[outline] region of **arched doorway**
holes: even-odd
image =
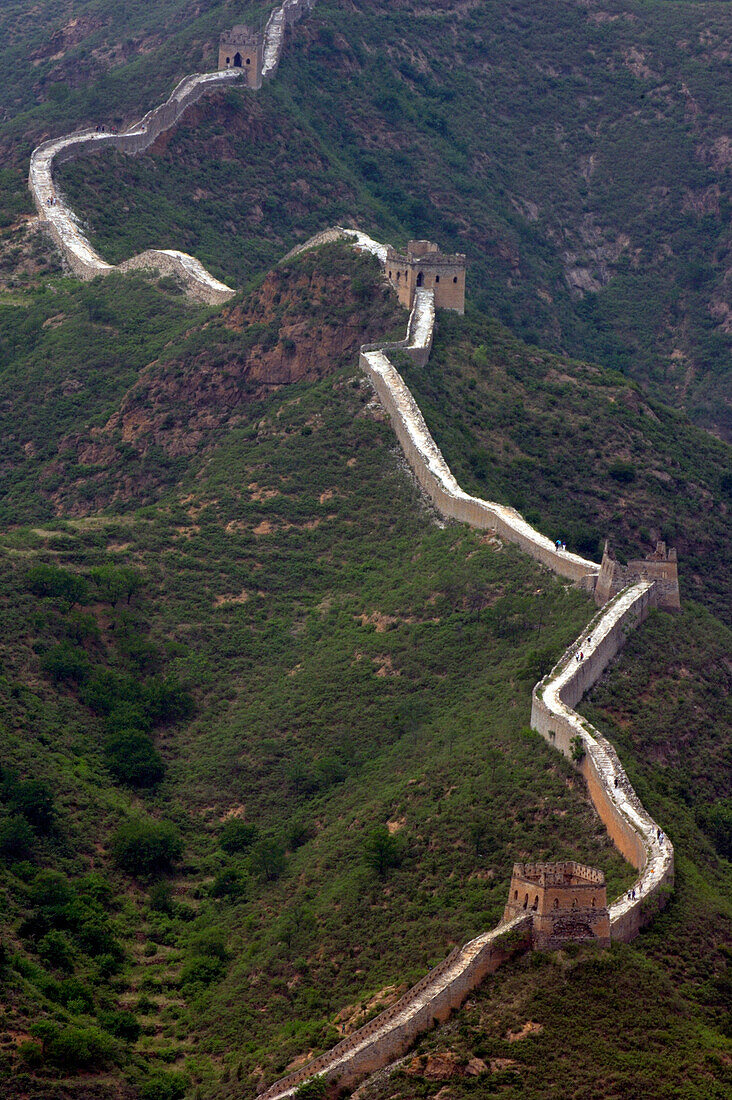
[[[416,285],[418,287],[422,287],[424,282],[424,276],[422,271],[420,271],[417,276]]]
[[[234,67],[242,67],[242,55],[238,52],[234,55],[234,59],[233,61]]]

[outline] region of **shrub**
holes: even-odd
[[[256,827],[237,818],[230,818],[223,826],[219,835],[219,844],[224,851],[231,854],[247,850],[251,845],[256,837]]]
[[[86,603],[88,596],[88,586],[84,578],[59,567],[41,564],[31,568],[26,576],[26,588],[38,597],[54,597],[63,599],[70,605],[77,603]]]
[[[53,795],[49,785],[39,780],[28,780],[15,784],[8,800],[10,808],[21,814],[38,832],[47,832],[51,826],[53,815]]]
[[[327,1089],[327,1083],[325,1078],[321,1076],[315,1076],[300,1084],[295,1091],[295,1097],[299,1100],[321,1100],[326,1095]]]
[[[104,1029],[117,1038],[130,1042],[136,1042],[141,1032],[141,1027],[137,1019],[131,1012],[124,1010],[113,1010],[99,1013],[99,1022]]]
[[[200,986],[207,986],[220,977],[226,966],[220,958],[200,955],[192,957],[182,966],[180,978],[180,987],[185,993],[190,993],[193,987]]]
[[[73,1070],[102,1068],[110,1062],[116,1060],[118,1050],[117,1045],[111,1037],[96,1027],[80,1028],[70,1027],[59,1031],[46,1042],[46,1051],[49,1059],[61,1068]]]
[[[150,907],[153,911],[169,915],[173,914],[175,910],[175,904],[173,899],[172,888],[168,882],[158,882],[150,889],[149,901]]]
[[[621,460],[617,460],[611,464],[608,471],[611,478],[620,483],[629,483],[635,480],[636,474],[636,470],[633,464],[629,462]]]
[[[56,683],[65,682],[71,682],[79,684],[85,682],[89,675],[91,666],[88,656],[84,650],[68,641],[64,641],[48,650],[42,659],[41,666],[44,672]]]
[[[154,677],[144,685],[143,694],[143,704],[148,715],[153,724],[169,723],[190,717],[194,709],[193,698],[190,693],[172,677],[164,678]]]
[[[120,733],[109,741],[105,749],[105,757],[108,768],[117,781],[128,786],[138,788],[150,788],[155,786],[162,780],[165,768],[162,758],[148,737],[135,731],[127,731]]]
[[[570,743],[572,760],[579,763],[583,760],[586,754],[582,737],[577,735],[572,738]]]
[[[7,820],[0,828],[0,855],[8,862],[28,859],[32,854],[35,837],[33,831],[25,818],[20,815],[16,815]]]
[[[237,868],[225,868],[216,875],[211,887],[211,895],[216,898],[241,898],[246,894],[247,886],[246,877]]]
[[[399,843],[395,837],[389,834],[388,829],[384,826],[379,826],[370,833],[364,844],[364,862],[381,877],[385,877],[390,868],[398,866],[401,861],[401,853]]]
[[[73,966],[73,955],[70,942],[62,932],[52,929],[39,941],[37,949],[39,955],[44,962],[55,968],[63,970],[70,970]]]
[[[118,867],[130,874],[141,877],[148,877],[157,875],[169,869],[182,853],[182,842],[175,828],[169,823],[158,822],[152,819],[138,818],[127,822],[119,828],[112,841],[112,856]]]
[[[17,1051],[18,1061],[25,1067],[29,1069],[37,1069],[43,1062],[43,1049],[40,1042],[33,1040],[28,1040],[19,1044]]]
[[[139,1091],[140,1100],[182,1100],[188,1087],[188,1079],[186,1075],[177,1072],[167,1071],[158,1071],[141,1084]]]
[[[72,892],[66,877],[60,873],[52,870],[41,870],[36,875],[29,892],[31,903],[43,908],[57,908],[65,905],[72,899]]]

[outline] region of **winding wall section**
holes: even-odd
[[[120,133],[90,128],[44,142],[32,152],[29,173],[29,187],[41,222],[45,224],[74,274],[85,281],[116,270],[124,272],[135,269],[155,270],[178,277],[191,297],[211,305],[221,304],[234,296],[235,290],[214,278],[196,258],[180,251],[149,249],[116,266],[105,262],[88,240],[75,214],[56,191],[53,180],[53,165],[83,155],[100,153],[110,148],[132,155],[139,154],[148,148],[162,132],[174,126],[189,107],[209,91],[227,87],[242,78],[242,69],[228,69],[210,73],[192,74],[184,78],[165,102],[149,112],[139,121]],[[263,48],[263,79],[275,74],[284,47],[285,29],[312,8],[312,0],[284,0],[282,6],[274,10],[265,28]]]
[[[578,766],[586,780],[589,795],[614,844],[640,874],[630,891],[615,900],[609,908],[611,940],[628,942],[664,903],[673,885],[674,849],[638,799],[614,749],[604,737],[572,709],[617,653],[628,635],[657,603],[656,583],[644,580],[625,589],[598,613],[548,676],[533,688],[531,725]],[[386,353],[397,349],[424,364],[432,344],[435,316],[433,291],[419,291],[416,296],[404,341],[362,347],[360,361],[390,416],[403,450],[421,485],[444,516],[498,532],[552,570],[591,590],[601,567],[578,556],[559,551],[514,510],[463,493],[431,435],[411,393]],[[531,946],[532,917],[523,916],[501,925],[459,948],[406,993],[397,1003],[326,1053],[271,1085],[259,1100],[282,1100],[293,1095],[299,1085],[317,1074],[346,1088],[402,1055],[419,1035],[447,1017],[485,977],[512,955]],[[304,246],[309,248],[353,231],[335,229],[319,235]],[[353,243],[374,252],[375,243],[368,238]],[[582,759],[576,760],[576,737],[583,748]]]
[[[629,941],[665,900],[673,884],[673,848],[639,801],[611,744],[572,709],[620,649],[628,631],[640,623],[658,600],[656,583],[642,580],[621,592],[594,619],[548,677],[533,689],[531,725],[562,753],[574,760],[578,744],[583,750],[578,766],[587,781],[589,794],[615,845],[640,874],[630,894],[617,899],[610,907],[611,939]],[[415,400],[387,353],[401,351],[423,366],[430,354],[435,321],[434,292],[420,289],[416,295],[404,340],[363,346],[359,360],[389,414],[401,446],[422,487],[443,516],[500,534],[560,576],[592,592],[601,566],[574,554],[562,551],[524,520],[517,510],[467,494],[460,487],[430,433]],[[487,932],[454,951],[386,1011],[332,1049],[265,1090],[262,1100],[291,1096],[300,1083],[318,1073],[347,1087],[405,1052],[417,1036],[461,1005],[469,992],[506,959],[530,946],[532,917],[524,915]],[[242,76],[237,69],[185,77],[166,102],[121,134],[87,130],[42,143],[32,154],[28,182],[40,215],[75,273],[84,280],[114,271],[91,246],[72,211],[56,196],[52,176],[54,163],[112,147],[133,155],[144,150],[209,89],[227,86]],[[194,257],[174,250],[149,250],[124,262],[116,270],[155,269],[181,277],[191,294],[214,305],[233,296],[233,289],[214,279]],[[263,76],[274,74],[282,52],[286,27],[312,6],[311,0],[287,0],[271,14],[264,35]],[[288,255],[340,237],[384,260],[387,249],[359,230],[336,227],[318,235]]]

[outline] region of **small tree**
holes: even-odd
[[[285,867],[285,854],[281,845],[275,839],[263,839],[255,848],[252,854],[251,863],[253,871],[268,881],[274,881],[281,875]]]
[[[395,837],[391,835],[386,827],[382,825],[373,830],[366,839],[364,846],[364,859],[367,865],[381,877],[385,877],[389,869],[398,866],[401,861],[401,849],[399,843]]]
[[[112,856],[118,867],[129,874],[141,877],[151,877],[169,870],[182,853],[182,842],[176,829],[169,823],[159,822],[149,818],[137,818],[127,822],[119,828],[112,841]]]
[[[145,734],[134,731],[123,731],[110,740],[105,749],[105,755],[108,768],[117,781],[128,786],[138,788],[151,788],[159,784],[163,777],[165,768],[162,758],[151,741]]]

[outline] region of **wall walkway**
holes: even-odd
[[[189,75],[180,82],[166,101],[121,133],[106,130],[88,129],[44,142],[32,152],[29,173],[29,187],[41,222],[46,226],[74,274],[85,281],[116,270],[124,272],[135,269],[155,270],[178,277],[191,297],[211,305],[221,304],[234,296],[235,290],[216,279],[194,257],[176,250],[148,250],[129,259],[116,267],[103,260],[88,240],[76,215],[56,191],[53,180],[53,165],[83,155],[100,153],[111,147],[132,156],[148,148],[162,132],[174,126],[189,107],[208,91],[227,87],[241,78],[242,69],[229,69],[216,72]],[[284,47],[285,29],[311,9],[313,0],[284,0],[282,6],[274,10],[265,28],[264,43],[263,78],[274,75]]]
[[[581,760],[575,760],[587,783],[589,794],[615,845],[640,873],[631,893],[616,900],[610,907],[611,939],[629,941],[664,903],[673,883],[674,849],[639,801],[611,744],[572,709],[621,648],[628,631],[640,623],[660,598],[657,582],[641,581],[623,590],[592,621],[548,677],[533,689],[531,725],[571,760],[578,744],[583,749]],[[470,495],[461,489],[435,442],[407,385],[389,358],[389,352],[401,351],[423,366],[430,354],[435,324],[434,291],[420,290],[416,295],[404,340],[363,346],[359,361],[384,404],[405,454],[422,487],[444,516],[500,535],[561,576],[593,592],[601,565],[560,549],[534,528],[514,509]],[[292,1095],[301,1082],[318,1073],[347,1087],[402,1054],[420,1033],[447,1017],[484,978],[514,954],[530,946],[532,917],[521,915],[456,949],[390,1008],[332,1049],[264,1091],[260,1100],[273,1100]],[[121,134],[88,130],[43,143],[32,154],[28,181],[38,211],[75,273],[86,280],[115,270],[95,252],[73,213],[54,192],[53,163],[112,147],[133,154],[145,149],[209,89],[230,85],[242,75],[237,69],[185,77],[166,102]],[[122,263],[116,270],[154,269],[180,276],[191,294],[213,305],[227,300],[235,291],[214,279],[194,257],[174,250],[149,250]],[[263,76],[274,75],[282,52],[286,28],[310,8],[313,0],[286,0],[270,17],[265,30]],[[331,240],[344,239],[384,261],[387,248],[358,230],[333,227],[293,250],[288,257]]]
[[[595,728],[572,709],[622,647],[628,632],[641,623],[658,600],[655,582],[641,581],[624,590],[598,613],[552,671],[533,689],[531,726],[576,764],[585,778],[590,797],[615,846],[640,873],[630,892],[616,899],[609,907],[611,940],[628,942],[665,903],[674,883],[674,848],[639,801],[612,746]],[[552,570],[592,590],[601,566],[559,550],[513,510],[463,493],[435,442],[409,389],[386,353],[398,349],[424,363],[431,349],[435,320],[434,295],[430,290],[417,293],[404,341],[362,347],[360,360],[390,416],[398,438],[418,480],[442,514],[480,528],[490,528],[517,544]],[[532,917],[523,916],[501,925],[454,952],[384,1013],[327,1052],[261,1092],[259,1100],[282,1100],[293,1095],[299,1084],[316,1075],[346,1088],[398,1058],[420,1034],[447,1017],[483,979],[510,956],[531,946]],[[297,251],[336,239],[349,231],[334,229],[318,235]],[[578,737],[585,753],[578,762],[572,752]],[[498,951],[507,934],[512,934],[512,951]]]
[[[523,915],[481,935],[455,950],[392,1006],[323,1055],[277,1082],[259,1096],[259,1100],[276,1100],[293,1095],[299,1084],[317,1074],[346,1088],[405,1052],[419,1035],[447,1018],[482,980],[515,954],[530,948],[532,917]]]

